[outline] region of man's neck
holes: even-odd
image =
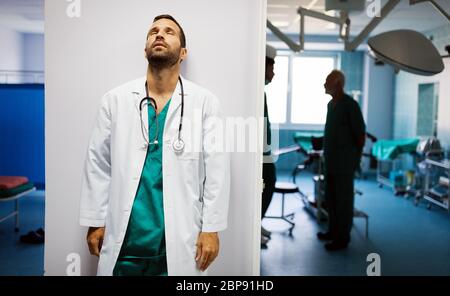
[[[334,108],[339,101],[344,97],[344,92],[345,91],[342,90],[338,91],[334,94],[333,93],[332,98],[331,102],[333,107]]]
[[[180,68],[178,64],[168,68],[159,69],[151,68],[149,65],[147,72],[147,79],[148,89],[150,96],[163,97],[168,94],[172,94],[177,84],[180,73]]]
[[[337,102],[338,101],[339,101],[343,98],[345,94],[343,90],[340,90],[338,91],[332,96],[333,100]]]

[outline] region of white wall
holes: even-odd
[[[439,83],[438,122],[438,137],[445,148],[450,150],[450,121],[448,115],[448,110],[450,110],[450,58],[444,58],[445,69],[442,73],[432,76],[421,76],[401,71],[395,78],[394,122],[394,129],[393,134],[394,138],[401,138],[416,137],[417,120],[418,106],[418,92],[419,84],[428,83]],[[431,39],[434,45],[442,55],[446,55],[445,46],[450,44],[450,23],[440,27],[429,30],[423,33],[427,38]]]
[[[35,76],[31,74],[17,73],[1,73],[3,71],[44,71],[44,34],[31,34],[23,33],[1,26],[0,25],[0,83],[10,82],[11,83],[34,82],[43,81],[42,75]]]
[[[443,72],[437,75],[431,76],[423,76],[407,73],[400,73],[396,78],[396,91],[395,108],[394,112],[395,116],[395,129],[394,136],[397,138],[416,137],[418,98],[418,93],[419,84],[430,83],[439,83],[438,116],[438,131],[437,136],[446,149],[450,151],[450,118],[448,115],[450,108],[450,58],[444,58],[445,68]]]
[[[450,106],[450,58],[444,59],[445,68],[444,72],[440,74],[439,78],[439,86],[438,125],[438,137],[442,142],[443,146],[450,152],[450,118],[449,114]]]
[[[254,0],[229,0],[225,1],[193,0],[151,1],[145,0],[125,1],[98,0],[82,2],[81,18],[69,18],[64,14],[68,1],[46,1],[45,43],[46,73],[46,226],[45,275],[64,275],[67,265],[66,258],[69,253],[80,253],[82,274],[93,274],[97,262],[89,255],[85,240],[86,229],[78,226],[78,215],[81,174],[89,135],[101,96],[108,90],[126,81],[145,75],[146,63],[143,52],[146,34],[154,16],[163,13],[169,13],[179,20],[186,32],[189,56],[184,65],[184,76],[209,89],[221,99],[224,114],[244,117],[262,116],[265,37],[266,1]],[[232,185],[229,218],[229,227],[221,236],[221,254],[209,274],[216,275],[259,275],[259,250],[261,178],[261,153],[240,153],[232,155]]]
[[[22,70],[22,44],[23,40],[21,34],[15,31],[2,26],[0,26],[0,71],[11,70],[15,71]],[[3,82],[3,78],[0,74],[0,83]]]
[[[30,34],[26,33],[28,34],[23,34],[23,48],[22,52],[23,66],[23,70],[30,71],[44,71],[44,47],[45,49],[44,42],[44,34]]]
[[[392,67],[388,65],[380,66],[376,66],[374,59],[365,54],[364,59],[364,71],[363,94],[363,114],[365,119],[368,132],[380,139],[388,139],[392,138],[394,88],[395,90],[394,81],[394,71]]]

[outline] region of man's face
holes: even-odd
[[[146,57],[150,65],[161,68],[173,66],[178,63],[186,57],[186,48],[181,48],[180,35],[180,30],[174,22],[168,19],[160,19],[152,24],[147,36],[147,40],[145,50]]]
[[[274,71],[274,63],[268,62],[266,62],[265,73],[265,77],[266,83],[270,83],[272,81],[275,74]]]
[[[335,76],[336,75],[331,74],[327,76],[326,81],[324,85],[325,91],[326,94],[333,95],[336,91],[338,87],[338,82]]]

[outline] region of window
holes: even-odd
[[[267,103],[268,107],[269,115],[270,122],[275,123],[282,123],[286,122],[286,112],[288,92],[288,83],[289,61],[289,56],[278,56],[275,58],[275,62],[274,69],[275,75],[271,83],[266,86]]]
[[[331,99],[329,95],[325,94],[324,87],[324,83],[327,76],[334,68],[334,59],[331,57],[295,57],[293,60],[292,93],[291,123],[298,124],[325,124],[327,111],[327,102]]]
[[[293,54],[285,54],[279,52],[280,55],[275,58],[275,75],[273,81],[265,88],[267,96],[267,100],[270,122],[280,124],[285,128],[304,129],[314,129],[314,127],[323,128],[326,119],[327,105],[331,97],[324,92],[324,85],[326,77],[332,70],[336,68],[337,60],[337,56],[332,54],[318,56],[304,55],[300,56]]]
[[[418,89],[418,105],[416,134],[420,137],[437,137],[438,110],[438,95],[439,83],[428,83],[426,84],[419,84]]]

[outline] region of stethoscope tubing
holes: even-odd
[[[140,102],[139,105],[139,110],[141,129],[142,134],[149,147],[152,143],[154,145],[158,144],[159,131],[157,106],[156,102],[153,98],[149,96],[148,92],[147,82],[145,83],[146,95]],[[146,100],[150,101],[150,105],[154,108],[155,113],[156,129],[155,137],[151,143],[149,137],[149,132],[145,128],[142,117],[142,105]],[[180,120],[178,128],[178,135],[176,139],[173,144],[173,148],[175,152],[181,152],[184,148],[184,142],[181,138],[181,133],[183,121],[184,113],[184,90],[183,83],[181,77],[177,78],[179,79],[181,90],[181,109]],[[147,132],[147,138],[145,135]]]

